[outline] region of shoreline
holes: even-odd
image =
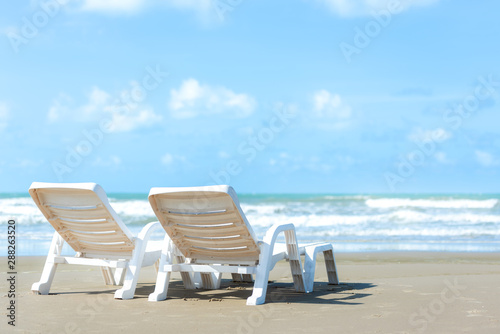
[[[178,276],[173,274],[167,301],[148,302],[147,297],[154,289],[156,274],[152,267],[142,269],[135,298],[131,300],[115,300],[112,296],[117,287],[104,285],[99,268],[67,265],[59,265],[49,296],[34,296],[30,290],[31,284],[39,279],[45,258],[41,256],[18,257],[17,270],[17,330],[32,333],[138,332],[143,331],[154,333],[167,331],[180,332],[264,333],[324,333],[328,332],[355,333],[446,333],[468,332],[498,333],[500,326],[500,253],[391,252],[335,253],[341,285],[328,285],[322,257],[318,259],[315,278],[315,290],[308,294],[296,293],[293,288],[288,262],[280,261],[271,273],[266,304],[259,306],[246,306],[246,299],[251,293],[253,284],[240,284],[232,282],[229,275],[224,276],[220,290],[185,290]],[[0,329],[11,330],[4,315]],[[6,291],[1,291],[6,306]]]

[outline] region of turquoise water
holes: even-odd
[[[363,195],[338,194],[334,195],[322,194],[244,194],[239,196],[242,208],[258,236],[262,237],[270,226],[277,223],[291,223],[295,224],[299,241],[304,243],[322,241],[333,243],[336,251],[346,252],[367,251],[471,251],[494,252],[500,251],[500,194],[468,195],[408,195],[404,194],[392,195],[375,194]],[[17,245],[18,255],[45,255],[49,247],[53,231],[27,194],[0,194],[0,225],[6,228],[8,219],[15,219],[17,230]],[[137,234],[146,223],[156,220],[147,200],[147,194],[115,194],[108,194],[111,204],[133,233]],[[0,247],[7,250],[5,233]],[[155,237],[161,239],[161,233],[157,233]]]

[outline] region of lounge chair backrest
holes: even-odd
[[[240,263],[244,261],[258,261],[260,252],[258,242],[252,229],[241,210],[237,196],[232,187],[228,186],[206,186],[208,187],[168,188],[152,188],[149,197],[149,201],[159,220],[173,242],[185,257],[203,261],[220,261],[220,263]]]
[[[112,257],[130,257],[134,248],[133,236],[110,205],[105,192],[100,186],[94,183],[68,183],[64,184],[35,182],[31,185],[29,192],[34,201],[48,221],[67,243],[76,251],[87,257],[108,255]]]

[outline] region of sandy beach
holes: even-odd
[[[251,307],[244,304],[251,292],[252,284],[238,284],[231,281],[230,276],[224,277],[220,290],[184,290],[181,280],[175,275],[169,290],[169,298],[165,301],[153,303],[147,301],[148,294],[154,290],[155,272],[152,267],[143,269],[134,300],[113,300],[114,286],[105,286],[98,268],[65,265],[58,268],[50,295],[46,296],[33,295],[30,290],[31,284],[38,280],[43,266],[44,257],[18,257],[17,276],[16,325],[15,329],[7,324],[7,284],[1,283],[4,309],[0,332],[43,333],[87,333],[91,332],[128,333],[144,332],[151,333],[305,333],[456,333],[460,332],[479,333],[500,333],[500,253],[418,253],[392,252],[388,253],[338,253],[336,258],[341,284],[337,286],[327,284],[325,269],[320,259],[316,274],[315,292],[308,294],[294,293],[287,262],[280,262],[273,271],[265,305]]]

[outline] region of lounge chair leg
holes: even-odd
[[[295,289],[298,292],[309,292],[306,289],[303,275],[302,264],[298,247],[295,230],[288,230],[284,232],[287,248],[288,257],[291,271]]]
[[[101,273],[102,275],[106,285],[116,285],[116,282],[110,267],[100,267],[101,269]]]
[[[212,290],[221,288],[220,287],[222,273],[201,273],[202,285],[204,289],[212,289]]]
[[[255,281],[252,294],[247,300],[246,305],[257,305],[264,304],[265,302],[268,285],[269,274],[271,263],[271,248],[269,244],[263,243],[261,247],[261,252],[260,256],[259,263],[256,268]]]
[[[170,279],[171,273],[170,271],[168,272],[164,270],[165,265],[173,263],[173,256],[172,252],[174,247],[172,241],[166,235],[160,259],[159,266],[155,288],[154,292],[149,295],[148,301],[158,301],[165,300],[167,297],[168,287]]]
[[[56,271],[57,265],[54,261],[54,257],[60,255],[63,247],[64,241],[60,235],[55,231],[46,261],[41,277],[40,281],[33,284],[31,289],[34,293],[39,294],[45,295],[49,294],[50,288]]]
[[[232,281],[235,282],[242,282],[243,280],[243,275],[241,274],[234,273],[230,274],[232,275]]]
[[[115,284],[118,285],[123,285],[126,272],[126,268],[116,268],[114,275]]]
[[[116,299],[132,299],[134,296],[141,267],[145,249],[145,241],[138,239],[136,241],[136,248],[133,253],[132,259],[128,262],[126,270],[125,279],[124,283],[122,288],[116,291],[114,297]]]
[[[133,299],[137,283],[140,266],[140,264],[130,262],[127,264],[127,268],[124,281],[123,287],[115,292],[114,299],[122,299],[124,300],[129,299]]]
[[[314,279],[316,263],[316,257],[319,252],[323,252],[325,260],[326,267],[329,283],[334,284],[339,284],[339,282],[333,252],[333,246],[330,244],[323,244],[319,245],[312,245],[305,248],[306,252],[305,257],[305,275],[304,273],[306,288],[307,292],[312,292],[314,287]]]
[[[235,282],[241,282],[252,283],[253,281],[253,276],[250,274],[242,274],[232,273],[232,281]]]
[[[242,281],[248,283],[252,283],[253,281],[253,276],[250,274],[243,274],[242,277]]]
[[[202,288],[202,279],[200,273],[199,273],[180,272],[181,277],[185,289],[192,290],[200,288]],[[185,263],[187,260],[187,263],[191,263],[191,259],[186,259],[180,252],[175,245],[172,244],[172,249],[174,254],[176,254],[176,259],[177,263]]]
[[[333,246],[332,249],[327,251],[324,251],[324,256],[326,267],[328,278],[329,283],[331,284],[338,285],[339,283],[338,274],[337,272],[335,260],[333,252]]]
[[[158,257],[158,259],[154,264],[155,271],[157,274],[159,270],[159,266],[160,260]]]

